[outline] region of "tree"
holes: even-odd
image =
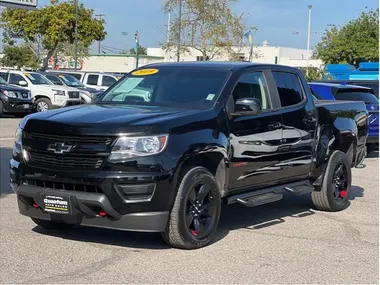
[[[243,15],[236,15],[232,10],[232,5],[240,0],[183,0],[182,9],[182,19],[180,23],[178,17],[173,17],[169,34],[170,41],[160,45],[167,51],[177,50],[178,42],[179,23],[181,27],[181,52],[188,52],[190,47],[202,53],[203,60],[207,59],[211,60],[215,57],[223,53],[234,54],[232,46],[240,45],[246,28],[243,19]],[[179,0],[165,0],[164,5],[164,11],[173,13],[179,6]]]
[[[315,81],[332,79],[328,73],[323,69],[325,68],[319,68],[308,66],[310,67],[303,67],[299,68],[303,73],[307,81],[310,82]]]
[[[147,49],[145,47],[141,46],[139,46],[139,55],[147,55]],[[136,54],[136,52],[135,48],[131,48],[129,51],[129,54]]]
[[[315,50],[314,57],[322,60],[327,64],[347,63],[357,66],[360,62],[367,61],[379,61],[379,9],[376,10],[367,12],[368,13],[362,12],[360,17],[349,22],[341,28],[334,26],[329,30],[327,30],[320,43],[318,43]]]
[[[14,46],[8,45],[3,48],[3,56],[0,60],[1,65],[7,67],[15,67],[19,69],[25,67],[35,69],[37,69],[37,64],[34,52],[33,51],[28,45]]]
[[[46,54],[43,60],[43,69],[47,69],[49,58],[56,53],[61,44],[74,44],[75,40],[75,4],[74,0],[63,2],[56,0],[50,0],[51,4],[43,7],[37,10],[29,10],[9,8],[4,9],[0,18],[1,22],[1,26],[4,30],[4,40],[9,43],[10,39],[21,39],[28,43],[35,43],[37,34],[41,35],[42,48],[46,50]],[[81,3],[78,8],[78,13],[79,17],[78,24],[78,41],[82,43],[86,49],[96,40],[103,40],[106,35],[104,28],[104,20],[94,18],[94,10],[85,8]]]

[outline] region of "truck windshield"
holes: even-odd
[[[44,76],[40,74],[36,73],[24,73],[24,75],[33,83],[31,84],[38,85],[54,85],[51,81]]]
[[[0,78],[0,84],[6,85],[7,84],[5,80],[1,77]]]
[[[366,104],[374,104],[378,105],[379,104],[379,100],[373,94],[364,92],[340,92],[334,96],[338,100],[360,101],[362,101]]]
[[[65,84],[71,87],[84,87],[84,86],[78,79],[71,75],[65,74],[60,74],[58,75],[65,83]]]
[[[151,68],[144,68],[128,74],[113,87],[109,89],[105,92],[97,103],[100,104],[126,104],[141,105],[162,106],[197,109],[206,109],[211,107],[219,95],[230,73],[228,69],[195,68],[187,67],[175,67],[165,66],[167,67]]]

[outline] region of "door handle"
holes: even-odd
[[[280,129],[282,126],[283,125],[279,122],[272,122],[268,124],[268,126],[269,130],[273,130]]]

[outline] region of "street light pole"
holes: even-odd
[[[182,13],[182,0],[180,0],[179,5],[179,16],[178,33],[178,39],[177,56],[177,62],[181,61],[180,60],[180,55],[181,39],[181,29]]]
[[[309,14],[308,25],[308,31],[307,48],[307,53],[308,51],[307,57],[307,61],[306,74],[308,77],[309,65],[310,49],[310,42],[311,26],[311,17],[312,9],[312,5],[308,5]]]
[[[75,30],[75,72],[77,69],[78,53],[78,0],[75,0],[76,12]]]

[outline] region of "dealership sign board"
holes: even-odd
[[[38,0],[0,0],[0,6],[3,6],[11,8],[17,8],[32,9],[36,9],[38,4]]]

